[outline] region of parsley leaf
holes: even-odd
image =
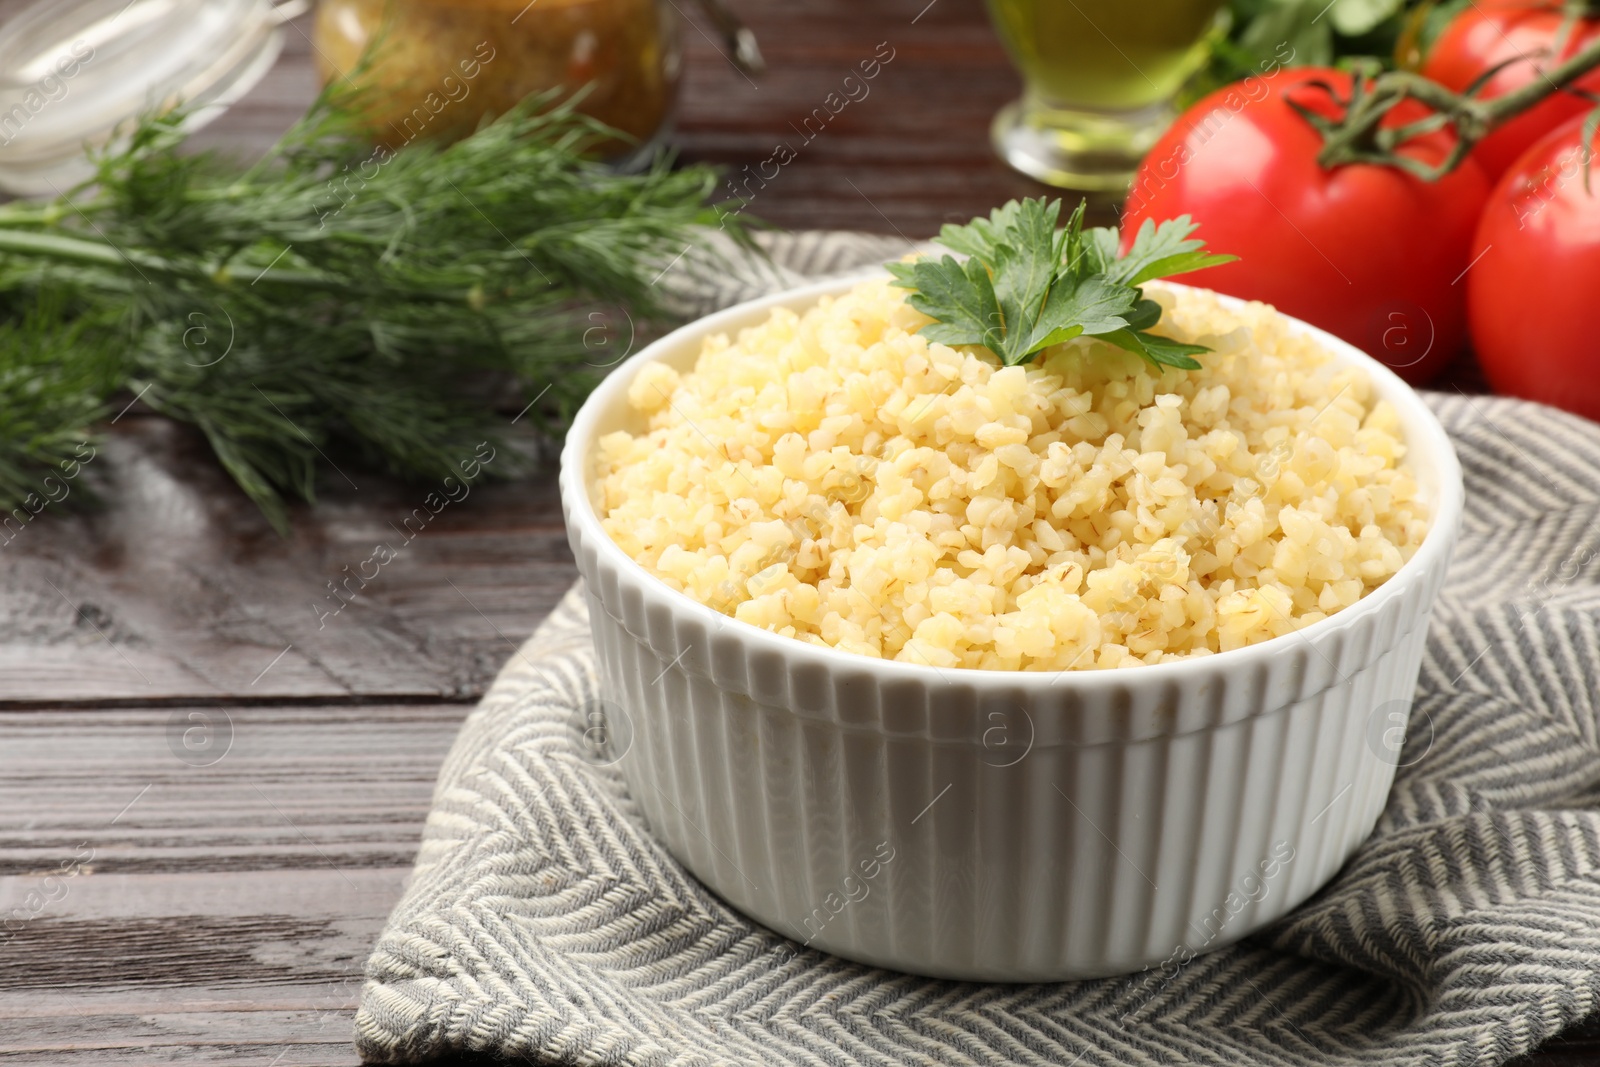
[[[924,259],[911,263],[893,263],[888,266],[898,285],[915,290],[906,299],[911,306],[937,320],[919,331],[931,340],[948,345],[968,344],[985,346],[998,353],[1002,345],[1003,320],[989,273],[980,259],[974,255],[963,264],[947,254],[938,260]]]
[[[1115,280],[1136,286],[1150,280],[1200,270],[1234,261],[1237,257],[1204,253],[1204,241],[1188,238],[1198,227],[1185,215],[1156,225],[1152,219],[1144,220],[1127,254],[1111,264],[1108,272]],[[1107,231],[1115,238],[1115,230]]]
[[[998,244],[997,234],[1008,234],[1016,228],[1022,202],[1012,200],[1002,207],[992,210],[990,219],[976,218],[966,225],[944,224],[937,242],[954,251],[988,261],[992,259]],[[1059,217],[1059,202],[1046,206],[1042,200],[1028,202],[1048,208],[1053,207],[1055,216]]]
[[[1188,370],[1201,369],[1201,364],[1191,357],[1210,351],[1206,347],[1178,342],[1142,331],[1128,330],[1119,330],[1100,335],[1103,340],[1140,355],[1157,366],[1168,366]]]
[[[1196,228],[1187,216],[1156,226],[1147,220],[1123,256],[1116,229],[1083,227],[1086,204],[1082,202],[1059,230],[1060,202],[1029,199],[1011,202],[967,224],[943,226],[938,242],[968,259],[963,263],[950,256],[889,265],[895,285],[911,290],[907,303],[936,320],[918,331],[937,343],[984,346],[1008,366],[1023,363],[1048,347],[1082,336],[1093,336],[1142,356],[1155,367],[1200,368],[1194,357],[1208,349],[1178,342],[1147,332],[1160,321],[1161,306],[1145,297],[1139,286],[1150,279],[1216,266],[1235,258],[1204,253],[1203,243],[1190,237]]]

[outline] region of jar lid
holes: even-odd
[[[280,23],[306,10],[310,0],[292,0],[275,6],[272,0],[37,0],[0,27],[0,187],[21,195],[57,195],[94,173],[85,151],[103,148],[129,132],[138,116],[182,105],[188,109],[184,129],[199,129],[254,86],[272,65],[283,45]]]

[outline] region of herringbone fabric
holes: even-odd
[[[1125,978],[1030,986],[951,983],[879,971],[799,947],[732,912],[684,871],[645,832],[619,775],[580,756],[581,708],[597,694],[584,603],[575,591],[523,647],[467,722],[442,771],[413,879],[372,956],[357,1025],[359,1051],[371,1061],[408,1062],[462,1048],[576,1064],[1049,1064],[1490,1065],[1516,1056],[1600,1006],[1600,467],[1600,426],[1532,404],[1435,393],[1430,399],[1456,443],[1467,475],[1465,530],[1429,638],[1403,764],[1377,831],[1329,887],[1276,926],[1227,949]],[[774,244],[777,260],[805,251],[804,275],[894,253],[893,243],[809,237]],[[748,295],[729,283],[720,299]]]

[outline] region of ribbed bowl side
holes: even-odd
[[[604,694],[626,710],[633,738],[620,766],[653,831],[692,872],[731,904],[794,941],[858,960],[918,973],[987,980],[1050,980],[1129,972],[1231,943],[1286,913],[1325,883],[1371,830],[1392,781],[1397,756],[1374,742],[1374,711],[1406,704],[1415,684],[1431,598],[1428,581],[1330,642],[1291,648],[1245,675],[1233,670],[1204,693],[1171,692],[1172,702],[1255,703],[1248,715],[1223,714],[1218,725],[1098,743],[1079,743],[1036,724],[1065,713],[1090,718],[1125,714],[1150,694],[1100,675],[1093,689],[1020,689],[985,715],[982,694],[960,681],[871,686],[852,674],[833,695],[834,706],[794,710],[816,697],[817,680],[762,657],[733,665],[716,629],[653,612],[616,574],[594,582],[591,603]],[[1262,703],[1289,678],[1331,680],[1287,701]],[[775,699],[763,701],[712,680],[714,672]]]

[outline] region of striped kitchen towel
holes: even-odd
[[[729,910],[647,835],[617,770],[583,758],[584,708],[598,696],[584,600],[576,589],[517,653],[465,725],[443,767],[413,877],[370,959],[357,1025],[358,1050],[370,1062],[416,1062],[460,1048],[581,1065],[936,1064],[1492,1065],[1511,1059],[1600,1007],[1600,425],[1516,400],[1434,394],[1429,399],[1453,438],[1466,471],[1467,505],[1463,533],[1429,636],[1412,722],[1389,804],[1373,835],[1329,886],[1277,925],[1228,948],[1128,977],[1042,985],[991,985],[933,980],[874,969],[803,948]],[[766,237],[777,267],[759,281],[727,276],[696,283],[706,306],[900,254],[905,243],[853,234]]]

